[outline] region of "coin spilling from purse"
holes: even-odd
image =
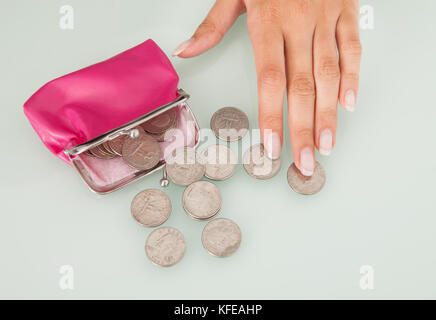
[[[212,255],[218,257],[228,257],[235,253],[241,245],[242,233],[238,225],[232,220],[225,218],[215,218],[221,210],[223,199],[218,186],[212,182],[229,179],[236,171],[239,159],[227,145],[217,144],[208,147],[201,152],[192,147],[182,147],[174,149],[165,158],[164,178],[168,177],[173,183],[185,187],[181,201],[184,210],[189,218],[199,221],[209,221],[203,228],[201,239],[204,249]],[[168,111],[153,119],[151,123],[147,122],[136,128],[137,132],[133,136],[122,136],[89,150],[90,155],[101,158],[110,158],[118,156],[131,166],[140,169],[154,167],[161,157],[158,141],[163,141],[168,132],[173,129],[176,121],[176,115]],[[170,227],[160,227],[152,231],[147,238],[145,248],[146,256],[156,265],[165,267],[175,265],[185,256],[186,242],[182,233],[177,229]],[[133,219],[142,226],[149,228],[158,227],[169,219],[172,209],[172,201],[163,191],[155,189],[147,189],[138,193],[132,200],[130,209]],[[242,139],[249,129],[248,118],[243,111],[233,107],[226,107],[216,111],[211,120],[211,128],[217,138],[228,143]],[[269,159],[262,144],[254,144],[243,154],[243,167],[248,175],[259,180],[266,180],[275,176],[281,168],[281,159]],[[313,176],[309,177],[302,175],[294,163],[288,169],[287,180],[291,188],[296,192],[303,195],[313,195],[321,190],[325,182],[325,171],[317,161]],[[212,181],[205,180],[205,177]]]
[[[156,166],[159,162],[162,156],[162,152],[159,143],[168,140],[172,137],[171,130],[176,128],[177,124],[177,117],[175,109],[171,109],[153,118],[130,131],[128,135],[121,135],[114,139],[105,142],[93,148],[86,151],[87,155],[102,159],[112,159],[117,157],[121,157],[125,163],[134,168],[140,170],[147,170]]]
[[[222,209],[223,198],[218,187],[213,181],[222,181],[232,177],[238,166],[238,158],[228,146],[246,136],[249,129],[249,119],[243,111],[234,107],[221,108],[211,116],[210,127],[215,136],[227,145],[218,144],[210,146],[201,152],[195,150],[200,141],[200,130],[196,119],[188,104],[189,94],[179,87],[179,77],[167,56],[153,40],[149,39],[140,44],[105,60],[49,81],[33,94],[24,104],[24,113],[45,146],[55,156],[71,165],[90,189],[100,195],[111,192],[163,168],[162,187],[170,181],[185,188],[180,202],[188,217],[198,221],[208,221],[203,230],[201,240],[206,251],[215,256],[226,257],[235,253],[241,245],[242,233],[237,224],[231,220],[217,217]],[[172,210],[172,200],[163,192],[154,188],[137,193],[131,204],[132,217],[142,226],[155,229],[148,236],[145,249],[147,257],[156,264],[162,266],[174,265],[183,258],[186,250],[186,243],[182,233],[172,227],[159,227],[170,218]],[[277,175],[282,165],[281,159],[269,159],[262,144],[254,144],[243,155],[243,166],[248,175],[259,180],[267,180]],[[312,195],[320,191],[325,182],[325,173],[321,165],[317,163],[312,177],[305,177],[293,163],[287,171],[287,180],[292,190],[304,195]]]

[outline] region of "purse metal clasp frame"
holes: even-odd
[[[103,187],[99,187],[93,184],[92,181],[86,171],[86,169],[80,159],[80,154],[81,154],[103,143],[116,138],[122,135],[130,134],[135,127],[161,114],[170,109],[179,105],[183,107],[188,113],[194,122],[195,136],[195,143],[194,148],[196,148],[200,141],[200,130],[197,119],[195,117],[187,102],[190,96],[184,91],[181,88],[178,92],[179,96],[174,100],[169,103],[159,107],[152,111],[115,129],[107,132],[91,140],[64,151],[70,160],[73,166],[79,173],[81,177],[91,190],[99,194],[105,194],[116,190],[140,178],[150,174],[160,169],[165,166],[165,161],[161,160],[155,167],[148,170],[138,171],[125,179],[114,185]],[[162,186],[166,185],[168,181],[165,181],[165,171],[164,173],[164,178],[160,180]]]

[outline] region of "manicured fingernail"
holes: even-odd
[[[324,129],[320,135],[319,146],[319,150],[320,154],[324,155],[328,155],[331,153],[333,145],[333,135],[330,129]]]
[[[194,38],[191,38],[187,40],[178,45],[174,51],[173,50],[172,56],[177,56],[183,52],[189,45],[191,45],[194,40]]]
[[[315,164],[313,152],[311,148],[310,147],[306,147],[301,151],[300,156],[300,166],[301,166],[300,170],[303,175],[308,176],[312,176],[314,171]]]
[[[355,104],[356,100],[355,95],[353,90],[348,90],[345,95],[345,109],[351,112],[353,112],[355,108]]]
[[[267,155],[269,158],[274,160],[280,158],[281,152],[281,142],[279,134],[275,132],[271,133],[267,133],[264,137],[265,141],[264,142],[264,146],[267,152]]]

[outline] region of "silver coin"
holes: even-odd
[[[129,138],[126,136],[128,135],[123,135],[109,141],[108,142],[108,146],[113,152],[114,153],[120,156],[122,156],[122,149],[125,139]]]
[[[177,121],[176,121],[173,126],[172,126],[165,131],[159,134],[154,134],[152,135],[157,141],[162,142],[167,141],[171,141],[175,135],[179,130],[177,127]]]
[[[165,193],[159,190],[155,189],[147,189],[137,194],[133,199],[131,205],[131,213],[133,217],[137,222],[143,226],[148,227],[155,227],[160,225],[164,223],[169,217],[172,209],[171,205],[171,201]]]
[[[244,168],[249,175],[257,179],[265,180],[271,178],[276,175],[279,171],[281,167],[281,158],[272,160],[266,155],[263,144],[257,144],[252,146],[244,153],[243,160],[243,164]]]
[[[325,183],[326,179],[325,171],[320,163],[316,162],[314,172],[312,176],[306,176],[301,173],[294,163],[292,163],[287,172],[287,179],[290,186],[293,190],[300,194],[307,195],[311,195],[315,194],[320,191],[323,187]]]
[[[202,156],[197,153],[194,148],[182,148],[184,147],[173,150],[166,158],[166,166],[168,175],[174,183],[179,185],[186,186],[194,182],[199,180],[203,177],[205,170],[205,162]]]
[[[122,156],[124,161],[131,166],[139,170],[147,170],[152,168],[156,166],[159,162],[162,154],[159,143],[155,139],[149,135],[145,134],[141,134],[135,138],[128,138],[124,141],[122,151]]]
[[[89,150],[89,153],[94,156],[100,159],[111,159],[115,157],[116,155],[110,153],[104,149],[102,145],[97,145],[97,146]]]
[[[211,182],[205,181],[198,181],[189,185],[185,190],[183,194],[182,203],[185,210],[192,219],[199,220],[206,220],[211,218],[217,214],[221,210],[222,199],[221,194],[217,186]]]
[[[161,227],[151,232],[146,241],[145,250],[147,256],[154,264],[165,267],[171,266],[179,262],[184,256],[186,249],[186,242],[181,232],[174,228],[168,227]]]
[[[173,127],[177,117],[176,110],[173,108],[141,124],[141,125],[146,132],[153,134],[160,134],[164,132],[170,128]]]
[[[242,234],[240,229],[236,223],[231,220],[227,219],[220,218],[210,221],[204,228],[202,235],[202,242],[205,249],[211,254],[218,257],[226,257],[231,255],[239,249],[242,239]]]
[[[90,150],[88,150],[83,153],[85,154],[92,157],[97,157],[95,155],[90,152]]]
[[[164,141],[168,142],[169,141],[173,141],[178,133],[180,132],[180,130],[177,126],[177,125],[172,128],[171,128],[166,131],[160,136],[158,137],[158,141]]]
[[[246,114],[242,111],[234,107],[225,107],[215,112],[211,119],[210,126],[216,137],[222,140],[227,141],[236,141],[242,138],[248,132],[249,124],[248,118]]]
[[[113,157],[118,157],[118,153],[117,155],[110,147],[108,141],[105,142],[104,141],[102,145],[101,145],[105,152],[110,153],[108,154],[115,156]]]
[[[215,180],[224,180],[232,176],[236,169],[238,161],[232,150],[227,147],[223,145],[213,145],[205,149],[202,154],[205,161],[205,176],[210,179]]]
[[[105,148],[109,150],[113,153],[117,155],[122,156],[122,150],[124,143],[127,138],[129,138],[129,135],[120,135],[118,137],[108,141],[105,146],[107,147]],[[135,128],[136,130],[137,135],[145,135],[145,132],[143,128],[139,126],[138,126],[131,130],[133,132]]]

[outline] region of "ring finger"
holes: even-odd
[[[339,62],[336,48],[335,29],[335,23],[330,24],[324,23],[318,25],[315,31],[314,42],[314,73],[316,85],[315,129],[315,139],[319,152],[324,155],[329,155],[334,146],[337,123],[337,110],[340,76]]]

